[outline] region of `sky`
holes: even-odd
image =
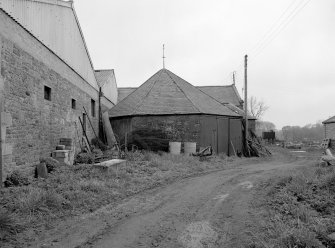
[[[162,45],[165,44],[166,68],[178,75],[193,85],[225,85],[232,84],[232,73],[236,70],[236,86],[242,97],[242,89],[244,85],[244,55],[248,53],[248,95],[263,101],[269,108],[261,119],[275,123],[278,130],[287,125],[304,125],[326,119],[335,113],[335,0],[173,0],[107,0],[83,1],[75,0],[74,5],[95,69],[115,69],[118,87],[138,87],[162,67]]]

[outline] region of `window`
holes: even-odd
[[[91,114],[94,118],[95,116],[95,102],[92,98],[91,100]]]
[[[51,101],[51,88],[47,86],[44,86],[44,99],[47,100]]]
[[[76,100],[74,99],[72,99],[71,103],[72,109],[76,109]]]

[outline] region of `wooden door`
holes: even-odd
[[[217,131],[218,129],[217,135],[218,153],[224,153],[227,155],[229,155],[229,119],[224,117],[217,117]]]
[[[217,138],[217,121],[215,116],[202,116],[201,119],[200,124],[201,122],[201,128],[199,146],[200,148],[204,148],[208,146],[212,146],[213,150],[213,152],[218,153]]]
[[[229,155],[235,155],[234,151],[234,149],[236,153],[238,153],[242,152],[243,147],[242,140],[242,120],[240,119],[230,119],[229,122],[229,131],[230,135],[229,148]]]

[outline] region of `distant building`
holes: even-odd
[[[325,138],[334,139],[335,139],[335,116],[332,117],[328,119],[321,123],[325,124],[324,125],[325,134]]]
[[[98,121],[99,83],[103,83],[102,89],[104,94],[101,98],[102,111],[106,111],[116,104],[117,95],[114,71],[109,71],[101,77],[102,71],[95,72],[73,5],[73,1],[49,0],[0,0],[0,99],[2,104],[1,123],[1,136],[2,162],[4,175],[15,169],[31,169],[34,164],[38,163],[40,158],[48,156],[55,148],[61,138],[71,138],[77,147],[83,131],[78,119],[82,117],[89,139],[95,137],[87,119],[90,118],[94,129],[98,131]],[[83,106],[87,109],[88,115],[84,114]]]
[[[125,135],[140,129],[151,130],[160,130],[165,133],[167,137],[170,141],[190,142],[197,142],[197,148],[212,146],[215,153],[226,153],[228,156],[234,154],[234,150],[237,152],[242,152],[242,116],[219,102],[212,97],[190,84],[167,69],[162,69],[156,73],[140,86],[126,96],[114,107],[109,112],[110,119],[114,132],[121,141]]]

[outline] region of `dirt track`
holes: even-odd
[[[305,159],[286,161],[277,158],[266,162],[252,162],[248,165],[242,165],[234,168],[180,181],[165,187],[142,194],[128,199],[118,206],[102,208],[99,212],[83,217],[75,223],[71,223],[62,230],[56,233],[53,240],[45,240],[45,247],[49,246],[52,241],[52,247],[111,247],[115,248],[130,247],[180,247],[191,248],[214,247],[242,247],[245,243],[246,230],[253,225],[253,214],[249,205],[251,199],[257,195],[254,188],[259,182],[267,177],[284,173],[288,169],[307,164]]]

